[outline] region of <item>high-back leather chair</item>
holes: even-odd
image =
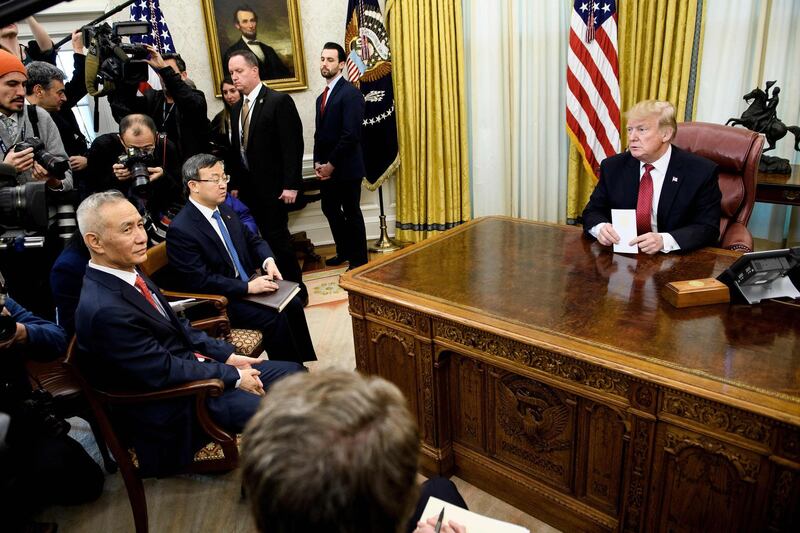
[[[750,130],[702,122],[686,122],[678,124],[677,134],[672,142],[675,146],[713,161],[719,166],[719,185],[722,194],[719,247],[749,252],[753,250],[753,238],[746,226],[752,213],[755,200],[758,166],[762,151],[764,140],[762,136]]]

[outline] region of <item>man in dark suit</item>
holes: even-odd
[[[229,298],[227,311],[233,327],[260,329],[264,335],[264,345],[271,360],[287,360],[300,362],[316,360],[301,301],[296,295],[281,312],[241,299],[244,295],[274,292],[278,287],[274,281],[283,279],[276,265],[272,251],[265,241],[247,229],[233,210],[225,204],[228,177],[221,161],[211,154],[199,154],[187,160],[183,167],[183,180],[189,195],[189,201],[171,223],[167,232],[167,253],[170,264],[183,290],[201,293],[220,294]],[[267,275],[251,278],[257,268],[261,268]]]
[[[250,208],[262,234],[274,253],[278,268],[285,278],[301,284],[301,299],[307,300],[307,292],[302,282],[301,269],[291,245],[291,238],[288,228],[288,206],[295,203],[298,192],[302,186],[302,169],[303,147],[302,124],[294,102],[289,95],[270,89],[261,83],[255,55],[248,50],[232,52],[229,62],[229,70],[235,86],[242,94],[242,99],[232,108],[231,129],[231,151],[239,156],[232,171],[231,192]]]
[[[262,42],[257,40],[257,25],[258,19],[254,10],[250,6],[244,5],[238,7],[234,13],[234,24],[243,37],[227,49],[223,57],[223,68],[227,70],[229,59],[234,51],[249,50],[255,54],[258,64],[259,76],[261,80],[288,78],[293,76],[292,70],[283,62],[273,48]]]
[[[314,151],[315,173],[321,181],[321,207],[329,223],[336,246],[336,255],[325,262],[330,265],[337,265],[349,260],[351,269],[366,263],[368,259],[364,221],[360,206],[361,181],[365,174],[362,148],[360,143],[365,104],[362,93],[341,75],[345,65],[345,53],[342,47],[336,43],[329,42],[324,45],[321,55],[320,72],[327,82],[325,89],[316,101],[316,125]]]
[[[135,267],[145,261],[147,240],[141,215],[117,190],[92,195],[82,202],[78,210],[78,225],[91,256],[86,272],[75,320],[78,348],[83,354],[84,370],[90,382],[98,388],[147,391],[203,379],[222,379],[226,390],[220,397],[207,399],[207,403],[212,419],[229,431],[240,432],[254,412],[265,389],[279,378],[302,369],[299,364],[279,361],[263,361],[235,354],[233,346],[191,328],[185,320],[178,319],[160,293]],[[192,399],[174,399],[114,410],[127,442],[136,448],[141,470],[148,475],[167,472],[187,464],[205,440],[194,422]]]
[[[637,237],[629,243],[648,254],[681,250],[688,251],[717,243],[719,234],[721,192],[718,183],[718,170],[716,164],[706,159],[681,150],[670,143],[677,130],[674,107],[669,102],[651,100],[638,103],[626,113],[629,150],[602,161],[600,178],[582,215],[585,232],[603,245],[608,246],[619,242],[620,238],[610,222],[612,209],[636,209]]]

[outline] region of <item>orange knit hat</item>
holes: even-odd
[[[0,50],[0,77],[12,72],[19,72],[26,76],[28,75],[25,67],[21,61],[14,55],[4,50]]]

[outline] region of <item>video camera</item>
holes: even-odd
[[[0,231],[0,249],[6,249],[16,247],[33,248],[43,247],[45,238],[41,235],[46,231],[48,223],[48,210],[46,186],[45,182],[29,182],[18,186],[16,179],[16,170],[13,166],[6,164],[0,164]]]
[[[89,48],[87,59],[87,88],[92,95],[97,91],[97,77],[103,86],[103,95],[112,92],[116,84],[128,83],[135,84],[148,79],[148,66],[145,60],[149,57],[149,52],[145,46],[140,44],[123,43],[121,38],[133,35],[144,35],[150,33],[150,28],[147,22],[126,21],[128,22],[116,22],[111,25],[104,23],[82,27],[84,44]]]

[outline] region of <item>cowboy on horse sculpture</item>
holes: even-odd
[[[775,86],[770,97],[769,91],[777,81],[766,81],[766,92],[758,87],[742,97],[750,106],[743,112],[740,118],[730,118],[725,125],[742,125],[751,130],[765,135],[769,146],[763,150],[764,153],[775,148],[775,143],[782,138],[789,132],[793,133],[795,137],[795,150],[800,151],[800,126],[787,126],[777,117],[776,110],[779,100],[780,88]]]

